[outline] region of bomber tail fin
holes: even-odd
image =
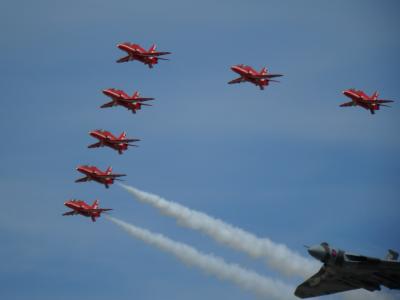
[[[386,260],[397,261],[399,256],[399,253],[391,249],[389,249],[387,254],[386,256]]]

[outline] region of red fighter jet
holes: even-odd
[[[118,63],[126,62],[136,60],[141,62],[150,67],[148,68],[153,68],[153,65],[157,64],[159,60],[169,60],[160,56],[164,55],[171,54],[170,52],[157,52],[155,43],[147,51],[139,45],[126,42],[125,43],[121,43],[116,46],[121,50],[127,52],[128,55],[117,60],[117,64]]]
[[[267,69],[263,67],[259,73],[251,67],[246,65],[241,64],[237,65],[231,67],[231,70],[240,75],[240,77],[231,81],[227,84],[234,84],[244,82],[249,82],[257,86],[262,90],[264,90],[264,87],[268,85],[270,81],[273,82],[280,82],[270,78],[280,77],[284,75],[278,74],[267,74]]]
[[[90,205],[85,202],[81,200],[77,200],[73,199],[75,200],[70,200],[64,203],[64,205],[72,209],[72,211],[67,212],[62,215],[65,216],[78,215],[82,215],[86,217],[91,217],[92,221],[95,222],[97,217],[98,219],[101,215],[101,213],[112,210],[112,209],[99,208],[98,204],[98,200],[95,200],[92,205]]]
[[[75,169],[85,175],[85,177],[76,180],[75,182],[83,182],[92,181],[92,180],[105,185],[106,188],[109,188],[109,185],[113,184],[115,179],[116,180],[121,180],[117,178],[119,177],[126,176],[125,174],[112,174],[112,167],[108,167],[106,171],[104,172],[103,172],[96,167],[94,166],[82,165],[84,166],[79,166]]]
[[[343,94],[348,97],[351,98],[352,101],[341,104],[340,107],[359,106],[360,106],[368,110],[370,110],[371,114],[375,114],[375,111],[380,109],[380,106],[384,106],[388,107],[390,106],[383,104],[386,103],[390,103],[395,101],[391,100],[378,99],[378,92],[374,92],[371,97],[367,95],[367,94],[360,90],[350,89],[343,91]]]
[[[140,139],[127,139],[126,136],[126,132],[122,132],[120,136],[118,137],[115,136],[109,132],[104,130],[93,130],[95,131],[90,131],[89,134],[93,137],[99,140],[99,142],[89,145],[88,148],[95,148],[102,147],[106,146],[111,148],[117,150],[119,154],[120,154],[124,153],[122,152],[128,149],[128,146],[133,146],[137,147],[137,145],[133,144],[129,144],[132,142],[140,141]]]
[[[124,92],[124,91],[111,88],[101,91],[108,97],[112,98],[112,101],[104,104],[100,107],[103,108],[118,106],[123,106],[132,111],[132,113],[136,113],[136,111],[141,109],[142,106],[152,106],[151,104],[147,104],[142,102],[147,101],[154,100],[154,98],[150,98],[140,97],[140,95],[136,90],[131,97]]]

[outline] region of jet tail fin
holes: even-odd
[[[387,254],[386,256],[386,260],[397,261],[399,256],[399,253],[391,249],[389,249]]]
[[[97,209],[99,207],[98,200],[95,200],[92,205],[93,210],[94,209]]]
[[[267,70],[266,67],[263,67],[260,72],[261,75],[266,75],[267,74]]]
[[[377,100],[379,95],[380,94],[376,91],[375,91],[372,96],[372,100]]]
[[[140,95],[138,91],[135,91],[132,96],[133,99],[139,97]]]
[[[149,52],[155,52],[156,48],[156,44],[154,44],[149,48]]]
[[[126,137],[126,133],[124,130],[119,137],[119,139],[125,139]]]
[[[111,166],[107,168],[106,173],[107,175],[111,174],[112,170],[112,167]]]

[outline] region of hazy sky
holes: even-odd
[[[115,171],[128,174],[126,183],[212,215],[261,236],[267,237],[307,256],[303,245],[326,241],[334,246],[372,256],[384,257],[388,248],[400,249],[399,203],[400,195],[400,121],[399,52],[400,4],[396,1],[40,1],[3,1],[0,7],[1,125],[2,133],[0,187],[2,191],[0,217],[0,299],[142,299],[146,300],[255,299],[253,295],[182,264],[173,257],[132,238],[102,217],[94,225],[88,218],[60,216],[67,210],[62,203],[73,197],[91,202],[99,198],[101,206],[114,208],[113,216],[189,244],[207,253],[211,253],[296,286],[303,279],[295,277],[287,279],[271,270],[260,260],[254,260],[218,244],[199,233],[180,227],[151,207],[136,202],[131,195],[116,185],[107,190],[97,183],[73,183],[80,176],[74,169],[79,164],[92,164],[104,169],[111,164]],[[137,62],[116,65],[115,60],[124,56],[115,44],[125,41],[138,43],[147,48],[156,42],[160,51],[171,51],[170,61],[162,61],[151,70]],[[284,74],[280,83],[272,84],[264,92],[249,84],[227,85],[236,76],[228,67],[239,62],[259,68],[265,66],[272,72]],[[155,97],[154,106],[146,107],[135,116],[123,108],[98,109],[108,99],[100,91],[108,87],[120,88],[131,94],[137,90],[147,97]],[[378,90],[383,98],[397,99],[392,108],[384,108],[373,115],[360,108],[339,108],[339,104],[348,101],[340,92],[353,87],[371,93]],[[95,140],[88,135],[88,130],[103,128],[117,134],[126,129],[128,136],[142,139],[140,146],[120,155],[108,148],[86,149]],[[339,295],[323,299],[343,299]]]

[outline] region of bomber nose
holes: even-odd
[[[308,249],[308,253],[315,258],[321,261],[323,261],[324,257],[326,256],[326,252],[324,248],[323,247],[319,245],[314,245],[316,246],[313,246]]]

